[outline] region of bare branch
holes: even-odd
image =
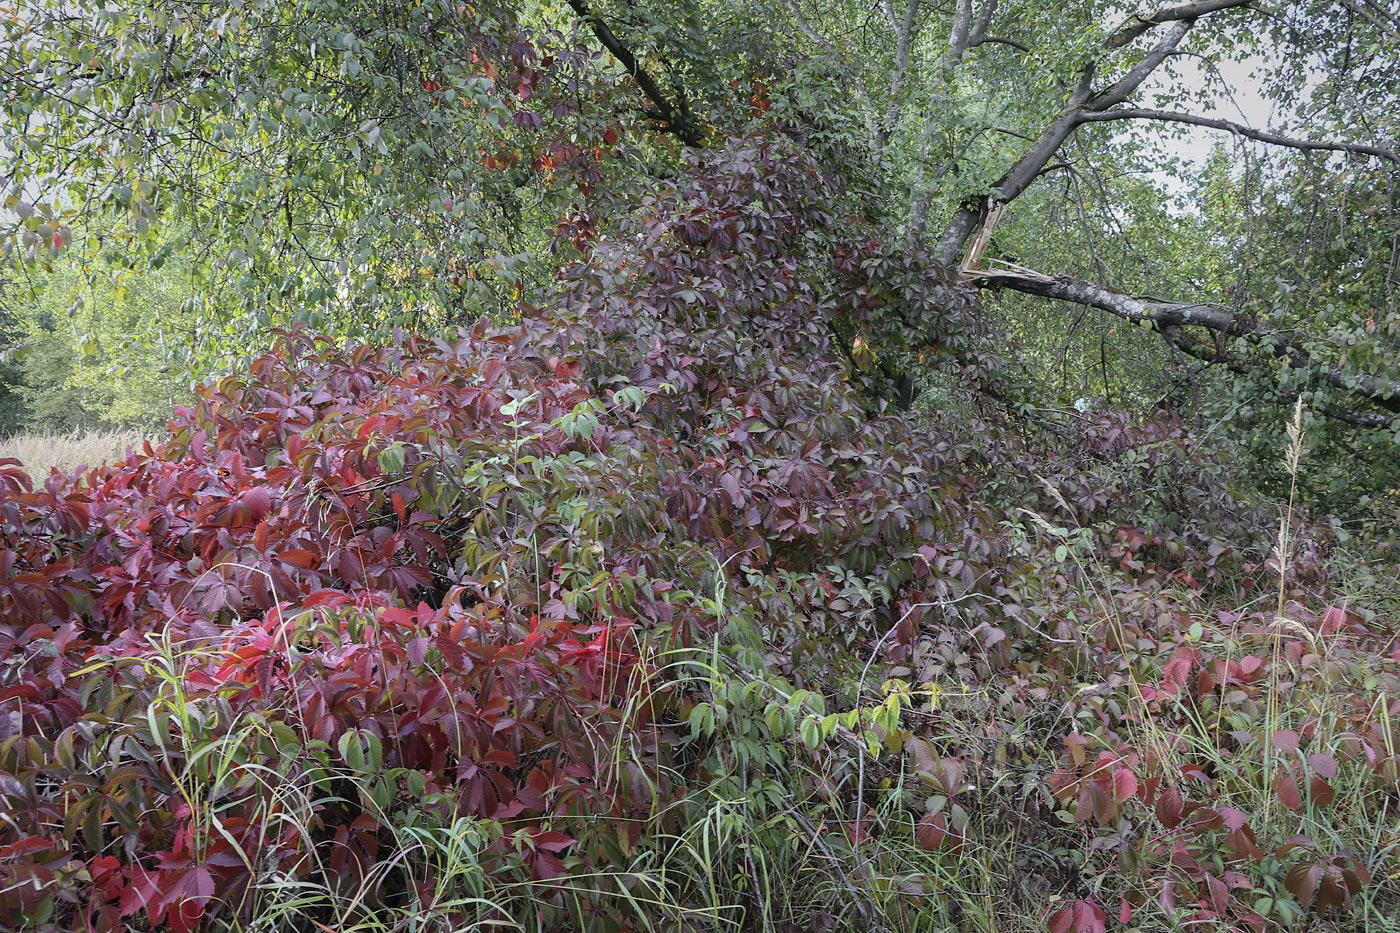
[[[977,47],[986,44],[1002,44],[1016,49],[1024,53],[1029,54],[1031,48],[1018,41],[1004,37],[992,36],[984,36],[970,47]]]
[[[891,28],[898,29],[899,23],[892,0],[882,0],[881,7]]]
[[[883,149],[899,120],[902,105],[901,94],[910,70],[910,57],[915,31],[915,25],[921,0],[906,0],[907,4],[902,22],[896,22],[896,38],[895,67],[889,90],[889,99],[886,111],[877,129],[875,148],[877,154]],[[957,0],[958,17],[965,17],[965,11],[971,0]],[[888,4],[891,15],[894,8]]]
[[[1059,149],[1087,119],[1090,114],[1107,110],[1124,102],[1176,49],[1200,17],[1220,10],[1247,5],[1252,0],[1203,0],[1195,3],[1166,8],[1122,28],[1105,43],[1106,49],[1121,45],[1159,25],[1172,23],[1166,35],[1125,74],[1110,86],[1096,94],[1092,89],[1098,63],[1092,60],[1084,66],[1060,113],[1053,118],[1033,145],[1017,160],[995,184],[993,192],[980,200],[962,204],[949,221],[936,248],[936,258],[947,266],[956,264],[968,239],[997,203],[1009,202],[1020,196],[1054,158]]]
[[[1387,11],[1377,9],[1389,22],[1378,19],[1375,14],[1364,6],[1351,0],[1343,0],[1346,6],[1354,12],[1362,16],[1391,37],[1400,40],[1400,18],[1392,17]]]
[[[1364,0],[1365,5],[1376,11],[1378,14],[1386,19],[1398,29],[1400,29],[1400,15],[1391,10],[1387,10],[1374,0]]]
[[[1122,109],[1103,112],[1084,113],[1082,120],[1086,122],[1105,122],[1115,120],[1138,119],[1180,123],[1222,130],[1247,138],[1273,145],[1308,151],[1333,151],[1372,156],[1400,163],[1400,154],[1388,148],[1357,144],[1340,143],[1301,139],[1254,129],[1238,123],[1186,113],[1145,109]]]
[[[966,44],[970,47],[974,45],[981,44],[984,40],[992,18],[998,5],[998,0],[985,0],[983,6],[970,30]]]
[[[948,46],[935,65],[934,70],[940,81],[951,83],[952,75],[964,58],[968,49],[982,41],[998,5],[998,0],[985,0],[976,20],[972,20],[973,0],[957,0]],[[933,195],[931,184],[943,176],[949,166],[946,162],[932,177],[926,166],[921,171],[920,181],[914,185],[910,197],[910,211],[905,240],[912,247],[922,240]],[[952,95],[946,86],[938,97],[944,100],[951,99]],[[921,159],[927,155],[929,142],[926,137],[921,153]]]
[[[1008,203],[1021,195],[1040,175],[1061,147],[1092,114],[1106,111],[1125,102],[1180,44],[1199,18],[1219,11],[1248,5],[1254,0],[1201,0],[1164,8],[1148,16],[1140,16],[1110,35],[1103,45],[1106,51],[1121,47],[1156,27],[1171,24],[1161,40],[1112,85],[1095,94],[1093,87],[1099,62],[1092,60],[1085,64],[1074,87],[1069,93],[1059,114],[1054,117],[1027,151],[998,179],[989,195],[961,204],[948,222],[936,248],[935,257],[946,266],[957,264],[965,244],[998,204]],[[919,226],[910,225],[910,242],[923,232],[923,219],[921,215]]]
[[[667,131],[691,146],[698,147],[704,145],[704,137],[682,95],[673,103],[648,72],[643,69],[630,49],[616,37],[603,19],[591,10],[586,0],[567,0],[568,4],[589,27],[599,41],[637,82],[652,106],[647,115],[659,121]]]
[[[949,43],[950,47],[960,49],[966,46],[969,36],[969,31],[971,27],[971,0],[956,0],[956,2]]]
[[[1175,348],[1187,355],[1212,365],[1223,365],[1231,372],[1241,375],[1247,375],[1251,368],[1241,361],[1222,353],[1210,342],[1192,338],[1179,328],[1165,325],[1160,332],[1163,338]],[[1329,417],[1354,426],[1370,428],[1387,428],[1395,418],[1390,414],[1359,411],[1327,403],[1322,409]]]

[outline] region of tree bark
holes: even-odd
[[[981,222],[997,204],[1006,204],[1020,196],[1043,171],[1078,127],[1091,120],[1093,114],[1104,112],[1126,101],[1180,44],[1199,17],[1223,10],[1248,5],[1253,0],[1202,0],[1164,8],[1146,17],[1138,17],[1113,32],[1101,46],[1105,53],[1123,47],[1157,27],[1171,24],[1162,39],[1142,56],[1125,74],[1107,88],[1095,93],[1092,88],[1098,62],[1086,64],[1060,112],[1043,131],[1027,152],[996,182],[988,195],[960,206],[950,219],[935,249],[935,258],[944,265],[957,266],[966,243]]]
[[[874,144],[875,153],[878,158],[899,120],[902,105],[901,96],[910,66],[910,56],[920,4],[920,0],[907,0],[903,20],[896,16],[892,0],[885,0],[884,6],[887,16],[895,30],[896,45],[895,54],[895,70],[891,82],[886,110],[877,126]],[[960,13],[969,4],[971,0],[957,0],[957,7]]]
[[[957,0],[948,46],[935,67],[938,79],[944,83],[945,92],[937,96],[939,100],[951,99],[952,95],[946,92],[947,85],[951,84],[953,75],[969,49],[983,42],[991,20],[995,13],[999,0],[985,0],[974,21],[973,16],[973,0]],[[921,167],[919,180],[911,191],[909,218],[906,227],[906,240],[911,249],[923,239],[933,195],[932,184],[946,173],[948,166],[944,165],[937,170],[931,178],[927,167]],[[926,159],[929,147],[927,140],[921,150],[921,157]]]

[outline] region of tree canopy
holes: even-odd
[[[1019,315],[1055,313],[1080,322],[1079,305],[1156,333],[1163,343],[1146,366],[1113,366],[1105,392],[1126,396],[1163,389],[1162,371],[1235,394],[1251,408],[1308,396],[1309,410],[1396,435],[1394,325],[1395,17],[1383,4],[1199,2],[1145,9],[1114,3],[902,2],[626,3],[396,4],[389,8],[332,0],[310,4],[34,3],[7,22],[5,121],[18,131],[7,155],[10,254],[34,261],[161,263],[177,255],[198,283],[190,318],[206,361],[255,349],[260,328],[301,320],[348,335],[514,313],[514,302],[550,277],[549,234],[562,221],[585,234],[617,221],[637,180],[674,172],[678,148],[718,146],[757,123],[796,138],[867,191],[865,210],[930,265],[954,269],[983,291],[1037,296]],[[1239,154],[1236,176],[1211,183],[1175,162],[1176,128],[1216,130]],[[1256,126],[1218,110],[1231,92],[1220,68],[1244,63],[1275,108],[1276,125]],[[1196,204],[1145,215],[1162,197],[1151,172],[1187,171],[1186,184],[1232,187],[1230,204],[1215,200],[1213,226]],[[900,361],[919,347],[896,339],[880,351]],[[1260,269],[1255,256],[1290,257]]]

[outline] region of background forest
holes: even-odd
[[[793,930],[1395,930],[1400,909],[1400,605],[1395,548],[1400,502],[1400,6],[1380,0],[1150,4],[1027,0],[298,0],[25,0],[0,15],[0,471],[0,922],[15,929],[104,931]]]

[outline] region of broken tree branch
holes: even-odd
[[[1146,16],[1139,16],[1109,35],[1101,46],[1106,53],[1119,48],[1157,27],[1172,24],[1159,41],[1110,86],[1096,93],[1091,89],[1100,63],[1092,60],[1086,63],[1074,88],[1068,95],[1060,112],[1047,125],[1038,139],[994,185],[991,193],[981,199],[961,205],[948,222],[935,250],[937,260],[949,267],[958,264],[965,245],[994,202],[1008,203],[1019,197],[1053,159],[1060,148],[1092,114],[1105,112],[1127,100],[1169,55],[1173,54],[1200,17],[1221,11],[1250,5],[1255,0],[1201,0],[1197,2],[1166,7]]]
[[[1126,295],[1107,287],[1066,276],[1051,276],[1020,267],[1014,270],[967,269],[964,274],[979,287],[1010,290],[1091,307],[1156,330],[1177,348],[1207,362],[1223,364],[1239,372],[1250,368],[1248,362],[1190,340],[1180,329],[1193,326],[1244,340],[1262,352],[1306,373],[1308,378],[1362,399],[1390,413],[1400,414],[1400,386],[1381,378],[1345,373],[1337,366],[1316,363],[1309,354],[1286,337],[1219,306]],[[1395,415],[1338,410],[1332,414],[1350,423],[1373,427],[1389,425]]]

